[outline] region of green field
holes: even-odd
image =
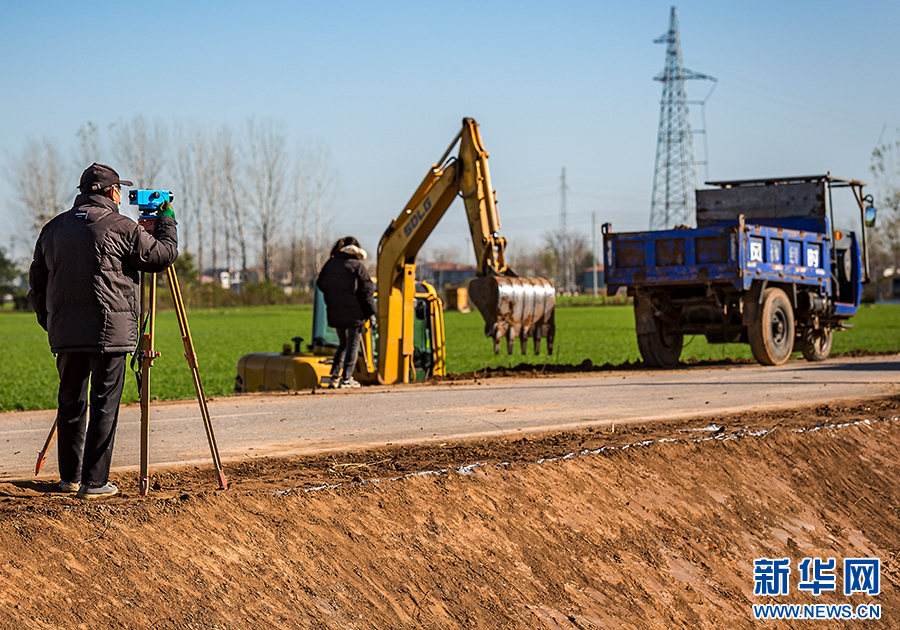
[[[542,354],[522,356],[517,343],[514,355],[493,354],[491,342],[483,336],[483,321],[478,313],[446,312],[448,372],[459,373],[522,364],[579,364],[588,359],[595,365],[635,362],[640,359],[634,332],[633,314],[630,306],[575,306],[556,308],[557,333],[553,355]],[[188,316],[205,390],[208,396],[223,396],[232,394],[237,359],[247,352],[277,352],[295,336],[310,337],[312,306],[271,306],[189,311]],[[33,314],[0,312],[0,410],[55,408],[57,380],[54,357],[50,353],[45,332],[37,324]],[[840,353],[856,350],[879,352],[900,351],[900,305],[864,305],[851,321],[855,328],[835,335],[833,352]],[[174,312],[159,313],[157,320],[157,348],[163,355],[154,362],[152,392],[161,399],[193,398],[194,392]],[[725,358],[751,358],[749,347],[741,344],[711,345],[702,337],[687,337],[681,360],[717,360]],[[123,400],[130,402],[138,400],[134,377],[128,374]]]

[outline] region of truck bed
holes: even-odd
[[[613,294],[621,288],[731,284],[738,290],[748,290],[754,280],[817,286],[826,293],[831,292],[831,276],[826,266],[831,257],[831,241],[825,233],[746,223],[741,216],[736,224],[683,229],[626,233],[614,233],[604,230],[604,248],[605,278],[609,293]]]

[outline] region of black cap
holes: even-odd
[[[120,179],[118,173],[109,166],[95,162],[83,172],[79,185],[79,189],[84,193],[99,191],[116,184],[128,186],[132,186],[133,182]]]

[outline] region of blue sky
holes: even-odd
[[[369,250],[469,115],[479,121],[498,195],[503,234],[514,247],[538,246],[544,233],[559,226],[561,168],[567,169],[569,228],[590,237],[592,213],[618,230],[641,230],[648,226],[662,84],[651,80],[664,68],[665,48],[652,42],[667,29],[671,2],[640,0],[629,2],[258,2],[5,2],[0,9],[0,49],[4,60],[0,96],[0,160],[21,150],[28,138],[49,138],[73,154],[78,128],[90,120],[102,129],[140,114],[149,121],[243,125],[249,117],[285,122],[292,144],[313,138],[326,141],[341,179],[332,221],[332,237],[354,232]],[[685,67],[716,77],[719,82],[705,109],[710,180],[825,173],[869,181],[870,151],[880,139],[894,139],[900,124],[900,37],[900,2],[763,2],[750,3],[687,1],[677,4]],[[427,246],[470,250],[462,205],[456,201]],[[0,244],[9,247],[11,188],[0,179]],[[690,99],[704,99],[711,84],[692,80],[688,86]]]

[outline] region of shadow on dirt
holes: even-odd
[[[12,498],[37,497],[54,494],[64,494],[59,492],[56,482],[49,481],[29,480],[13,481],[0,483],[0,498]]]

